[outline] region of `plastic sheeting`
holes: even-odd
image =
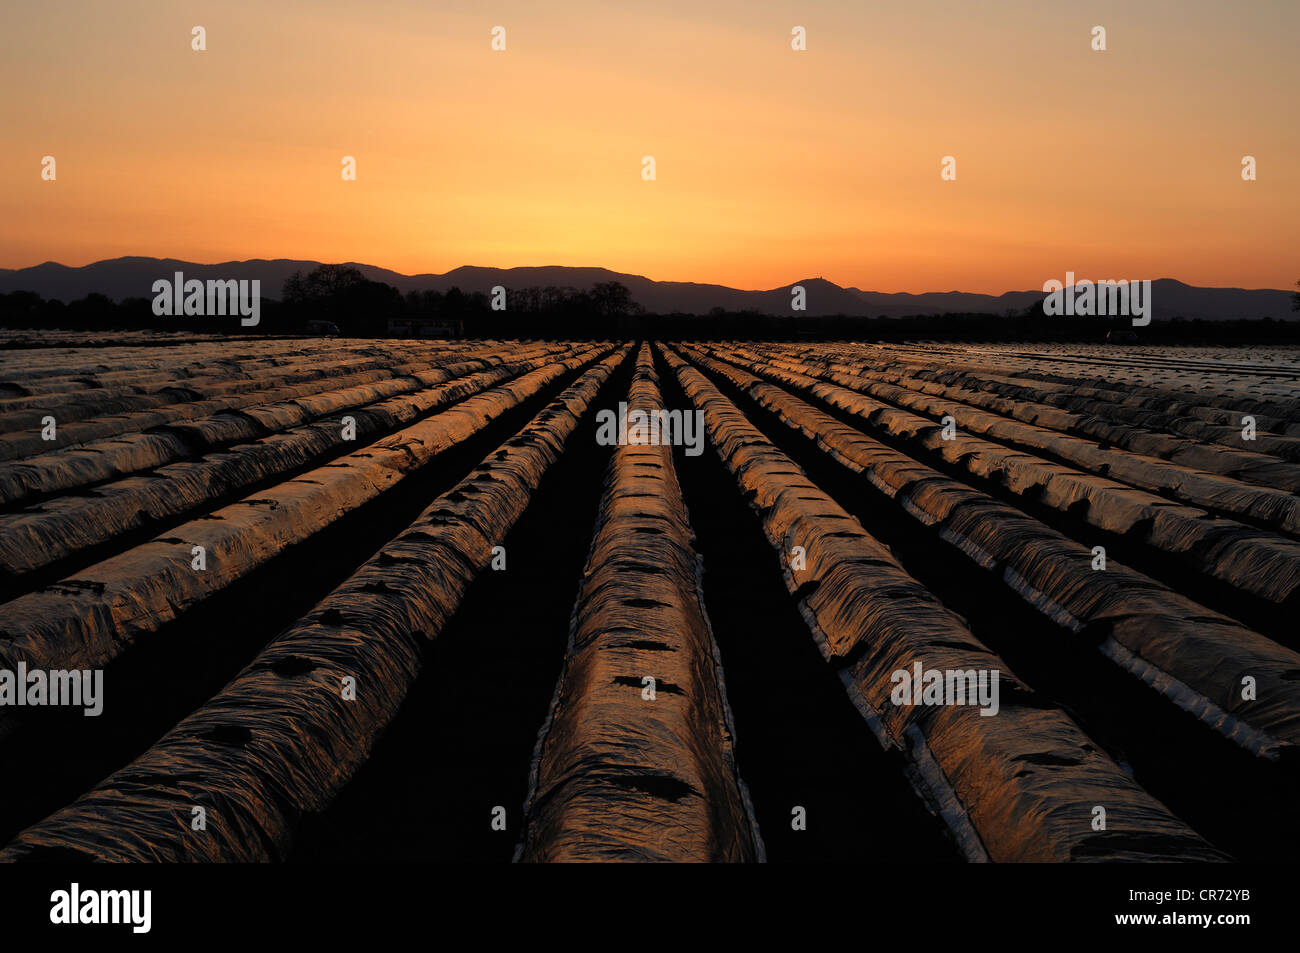
[[[527,861],[750,861],[762,856],[756,828],[736,770],[732,734],[716,647],[698,589],[694,540],[673,465],[671,446],[623,445],[613,453],[585,574],[574,610],[568,654],[534,760],[520,859]],[[648,345],[642,344],[628,402],[629,413],[663,408]]]
[[[1300,407],[1289,411],[1279,405],[1256,401],[1219,399],[1235,409],[1190,406],[1174,397],[1143,397],[1143,401],[1187,411],[1187,420],[1180,414],[1156,414],[1147,406],[1131,408],[1118,405],[1119,392],[1082,385],[1075,381],[1066,385],[957,370],[922,366],[910,372],[925,380],[959,384],[1005,398],[1008,406],[1018,406],[1017,417],[1183,466],[1289,491],[1300,489],[1300,465],[1289,461],[1296,457],[1271,455],[1272,439],[1246,442],[1241,439],[1241,414],[1258,412],[1257,426],[1262,432],[1274,427],[1287,437],[1280,444],[1288,455],[1299,433],[1290,432],[1300,424],[1284,423],[1300,414]],[[816,362],[792,368],[814,373],[823,369],[856,377],[901,375],[881,368],[872,374],[861,367],[832,363],[824,367]],[[1222,426],[1213,437],[1218,442],[1209,444],[1198,413],[1229,418],[1234,426]],[[1028,410],[1050,404],[1049,410]],[[1150,393],[1161,393],[1148,388],[1135,388]],[[1160,432],[1161,427],[1173,429],[1175,433]]]
[[[704,410],[711,440],[762,518],[766,535],[782,556],[787,583],[827,659],[837,667],[852,699],[883,743],[900,748],[912,763],[913,781],[945,820],[969,858],[999,861],[1212,860],[1224,858],[1150,796],[1086,737],[1067,715],[1034,694],[931,593],[905,573],[890,553],[813,483],[698,372],[670,354],[669,359],[690,398]],[[891,699],[894,671],[910,671],[919,660],[926,669],[999,671],[1000,711],[989,718],[973,705],[895,705]],[[796,544],[806,549],[806,569],[792,569],[788,555]],[[1106,808],[1107,830],[1092,830],[1095,806]]]
[[[271,386],[303,386],[369,371],[371,380],[382,379],[385,355],[362,360],[352,359],[336,360],[330,353],[306,357],[294,368],[269,360],[233,361],[214,346],[211,360],[196,367],[193,374],[160,374],[139,370],[126,383],[103,382],[92,376],[66,380],[61,385],[47,379],[41,383],[53,392],[0,399],[0,426],[5,432],[34,423],[34,414],[55,411],[64,422],[158,408],[198,398],[214,399],[229,395],[242,395]],[[0,387],[26,391],[34,384],[0,379]]]
[[[579,348],[566,361],[554,363],[471,398],[357,452],[172,530],[171,534],[112,557],[71,578],[7,603],[0,625],[0,667],[13,668],[18,661],[27,661],[29,668],[96,668],[111,660],[144,633],[153,632],[287,548],[306,539],[346,513],[375,498],[440,453],[483,429],[493,420],[574,369],[589,363],[610,349]],[[197,572],[191,567],[192,546],[206,547],[206,570]]]
[[[147,370],[152,361],[133,360],[134,350],[116,347],[106,355],[122,370],[107,372],[104,367],[78,367],[70,376],[60,377],[50,374],[30,380],[42,363],[38,355],[25,359],[23,368],[6,371],[0,387],[25,395],[0,403],[0,460],[16,459],[53,448],[36,433],[41,415],[53,412],[63,425],[54,445],[64,447],[171,420],[187,419],[197,413],[191,405],[225,401],[236,403],[268,388],[303,386],[349,372],[384,367],[384,356],[359,357],[324,349],[312,354],[297,353],[301,366],[289,366],[295,352],[259,359],[234,355],[212,343],[203,348],[199,364],[181,365],[189,348],[169,349],[169,356],[175,363],[156,373]]]
[[[1255,754],[1273,759],[1300,756],[1300,654],[1110,559],[1104,572],[1093,571],[1091,550],[1005,504],[949,478],[876,441],[793,396],[738,369],[701,357],[702,364],[730,379],[761,404],[818,441],[827,452],[853,470],[864,473],[874,486],[898,500],[907,513],[927,526],[939,526],[941,538],[987,569],[999,573],[1008,585],[1056,623],[1101,641],[1112,640],[1151,668],[1124,665],[1175,702]],[[1256,678],[1255,698],[1242,698],[1243,677]]]
[[[95,489],[90,496],[70,495],[52,499],[35,508],[0,516],[0,572],[16,577],[123,534],[185,513],[212,501],[227,498],[277,475],[291,472],[348,445],[337,417],[298,426],[228,450],[158,468],[152,473],[126,478]],[[519,374],[545,365],[550,358],[544,356],[473,373],[348,411],[355,421],[355,442],[364,443]],[[220,444],[259,424],[229,416],[205,419],[173,430],[179,445]]]
[[[1010,399],[967,387],[925,382],[900,372],[859,370],[856,375],[834,371],[809,369],[809,375],[853,389],[863,389],[865,377],[879,383],[868,391],[892,403],[931,416],[955,415],[961,429],[1030,452],[1049,455],[1103,476],[1189,503],[1245,517],[1293,534],[1300,534],[1300,500],[1291,491],[1300,487],[1300,466],[1279,463],[1268,467],[1269,486],[1259,486],[1226,476],[1240,469],[1234,462],[1214,473],[1138,453],[1117,451],[1106,444],[1068,434],[1079,417],[1040,403]],[[1288,470],[1291,485],[1276,482]],[[769,359],[774,366],[786,367],[787,362]]]
[[[911,367],[916,374],[928,374],[937,367],[943,372],[979,380],[1004,380],[1101,399],[1113,405],[1162,410],[1175,415],[1222,414],[1246,412],[1290,418],[1300,411],[1300,400],[1293,391],[1275,402],[1236,392],[1216,392],[1201,386],[1190,390],[1181,380],[1159,387],[1137,383],[1099,380],[1097,374],[1168,368],[1198,372],[1207,380],[1222,375],[1262,378],[1260,382],[1285,386],[1281,378],[1295,377],[1293,357],[1284,347],[1267,346],[1250,350],[1252,356],[1276,353],[1277,360],[1240,360],[1241,350],[1235,347],[1178,349],[1154,347],[1135,353],[1108,345],[1083,346],[1091,354],[1067,353],[1063,348],[1049,345],[1033,351],[1017,351],[1003,346],[955,345],[932,342],[928,345],[890,345],[877,348],[872,357]],[[855,366],[846,367],[851,374],[864,354],[858,345],[827,343],[806,347],[799,353],[808,360],[823,361],[837,357]],[[1190,358],[1173,355],[1192,354]]]
[[[944,439],[939,423],[843,387],[736,357],[731,360],[815,396],[864,420],[868,425],[916,444],[980,478],[997,481],[1018,494],[1032,494],[1035,502],[1149,548],[1200,573],[1279,606],[1300,594],[1300,542],[1263,529],[1215,517],[1199,508],[1183,506],[1150,493],[986,441],[963,430],[966,415],[958,408],[947,406],[958,428],[954,439]],[[866,384],[861,386],[873,392],[888,385]],[[945,409],[941,403],[930,412]]]
[[[311,393],[310,385],[343,373],[398,365],[410,360],[410,352],[332,362],[318,363],[330,350],[326,348],[301,356],[305,367],[286,367],[294,353],[280,355],[266,368],[255,362],[250,366],[224,355],[221,360],[204,363],[193,376],[179,375],[173,366],[162,379],[166,384],[158,393],[138,396],[139,408],[125,413],[114,412],[114,404],[128,398],[109,396],[104,392],[121,389],[105,385],[105,379],[125,377],[133,386],[150,387],[149,375],[137,369],[112,375],[85,371],[69,382],[88,389],[67,393],[44,394],[39,400],[23,399],[27,409],[7,412],[0,416],[0,460],[14,460],[113,436],[200,417],[222,410],[238,409],[264,402],[264,392],[284,388]],[[40,433],[40,417],[52,413],[61,424],[54,442],[46,441]],[[0,387],[11,386],[26,391],[39,387],[56,389],[67,384],[13,380],[11,374],[7,384],[0,380]],[[129,364],[129,358],[114,348],[113,358]],[[483,356],[482,367],[498,362]]]
[[[1180,348],[1177,353],[1201,356],[1172,356],[1166,348],[1155,347],[1133,351],[1108,345],[1043,345],[1031,351],[1019,351],[1005,345],[945,344],[931,342],[879,346],[879,353],[894,362],[922,367],[951,366],[984,378],[1001,374],[1016,382],[1061,387],[1073,394],[1112,400],[1119,387],[1126,398],[1151,397],[1153,407],[1165,402],[1192,402],[1214,408],[1295,418],[1300,408],[1293,354],[1284,346],[1251,348],[1262,360],[1242,362],[1239,348]]]
[[[176,421],[164,426],[156,424],[157,417],[152,412],[139,421],[151,428],[150,432],[131,433],[12,462],[0,463],[0,504],[14,504],[34,495],[51,494],[105,481],[217,449],[216,440],[249,440],[305,422],[332,410],[343,411],[340,401],[346,396],[361,398],[372,392],[375,399],[418,390],[503,363],[502,357],[445,362],[431,368],[428,361],[399,362],[382,371],[374,370],[328,378],[292,386],[258,390],[231,398],[212,398],[174,406],[164,412]],[[503,349],[503,356],[521,360],[557,350],[539,348],[515,353]]]
[[[295,826],[304,814],[322,810],[361,766],[418,675],[425,641],[438,636],[475,576],[492,559],[491,548],[507,535],[601,386],[626,354],[626,347],[589,370],[455,488],[434,501],[409,528],[387,545],[303,619],[277,638],[218,695],[166,734],[156,745],[73,804],[20,834],[0,855],[0,862],[72,857],[103,861],[260,861],[284,858]],[[206,831],[191,830],[192,808],[206,810]],[[346,677],[356,678],[356,700],[344,700],[341,687]]]

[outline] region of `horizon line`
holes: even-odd
[[[823,275],[807,276],[766,288],[743,288],[718,282],[668,278],[654,278],[638,272],[619,271],[604,265],[483,265],[461,264],[442,272],[428,271],[409,273],[369,262],[354,260],[332,262],[314,258],[262,257],[205,262],[176,258],[164,258],[152,255],[120,255],[110,258],[95,259],[80,265],[71,265],[51,259],[32,265],[16,266],[0,266],[0,271],[17,272],[49,265],[70,269],[79,269],[102,263],[132,259],[163,262],[174,261],[206,267],[228,264],[247,264],[261,262],[312,262],[322,265],[353,265],[385,270],[405,278],[444,277],[460,269],[473,268],[503,271],[550,268],[580,270],[601,270],[612,274],[641,278],[657,284],[678,284],[712,286],[740,292],[759,293],[783,290],[803,282],[821,280],[844,290],[866,293],[892,295],[958,294],[979,295],[995,298],[1014,293],[1045,293],[1044,288],[1012,288],[999,292],[964,291],[960,289],[913,291],[881,291],[840,283]],[[1076,278],[1076,282],[1110,280],[1145,281],[1175,281],[1188,287],[1212,290],[1267,291],[1293,293],[1293,288],[1247,287],[1236,285],[1200,285],[1171,276],[1157,278],[1105,279]]]

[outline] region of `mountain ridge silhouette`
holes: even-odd
[[[345,262],[373,280],[388,283],[403,293],[428,289],[445,291],[454,286],[466,292],[487,292],[498,284],[510,289],[551,285],[586,289],[598,282],[619,281],[628,287],[633,299],[652,313],[706,313],[715,308],[731,311],[751,310],[767,314],[845,315],[898,317],[946,313],[1001,313],[1026,309],[1044,296],[1040,290],[1010,291],[997,295],[957,291],[916,293],[871,291],[841,286],[822,277],[810,277],[765,290],[739,289],[713,283],[662,281],[596,266],[521,266],[509,268],[463,265],[444,273],[406,274],[366,263]],[[152,297],[152,282],[181,270],[187,278],[260,279],[264,296],[278,299],[284,280],[295,271],[309,271],[323,263],[307,259],[252,259],[209,264],[141,256],[125,256],[73,267],[50,261],[22,269],[0,269],[0,292],[33,291],[45,298],[72,301],[96,292],[117,300],[128,297]],[[1218,320],[1270,317],[1276,320],[1300,319],[1291,308],[1292,292],[1284,290],[1198,287],[1170,278],[1153,279],[1154,317]],[[790,312],[792,286],[804,286],[807,308],[802,312]]]

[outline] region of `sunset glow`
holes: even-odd
[[[202,261],[278,257],[365,262],[408,273],[443,272],[460,265],[597,265],[656,278],[768,288],[811,276],[879,292],[1031,289],[1068,271],[1091,276],[1180,279],[1195,285],[1290,288],[1300,267],[1300,130],[1295,123],[1300,5],[1282,0],[1246,10],[1215,2],[1015,2],[991,8],[961,0],[899,4],[733,2],[567,3],[561,13],[539,3],[251,2],[194,7],[136,0],[83,8],[52,2],[9,10],[0,40],[0,78],[9,91],[0,137],[0,266],[16,268],[53,260],[72,265],[128,254]],[[1106,25],[1108,50],[1089,49],[1093,24]],[[791,51],[791,28],[806,26],[808,51]],[[340,158],[356,156],[357,181],[341,181]],[[942,156],[957,158],[957,181],[940,181]],[[41,181],[42,156],[57,158],[57,181]],[[494,25],[506,26],[507,51],[489,49]],[[1258,182],[1241,179],[1244,155],[1257,157]],[[657,180],[642,181],[641,156],[655,156]],[[190,49],[194,25],[206,28],[206,51]]]

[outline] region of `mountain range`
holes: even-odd
[[[1002,313],[1022,310],[1043,298],[1043,291],[1011,291],[997,296],[965,292],[885,293],[840,286],[823,278],[811,278],[767,290],[743,290],[716,284],[660,281],[597,267],[551,266],[504,268],[463,266],[441,274],[408,275],[365,263],[348,263],[373,280],[389,284],[403,292],[430,289],[444,292],[455,286],[466,292],[488,292],[497,284],[510,289],[550,285],[586,289],[599,282],[618,281],[628,287],[634,300],[651,313],[706,313],[713,309],[791,315],[791,287],[802,284],[806,294],[806,315],[903,316],[946,313]],[[213,264],[133,256],[104,260],[75,268],[52,262],[21,269],[0,269],[0,293],[20,290],[36,292],[45,298],[71,301],[98,292],[116,300],[128,297],[152,297],[152,282],[183,271],[186,279],[259,279],[264,297],[278,298],[284,282],[294,271],[309,271],[322,263],[313,260],[261,259]],[[1182,318],[1216,320],[1271,317],[1277,320],[1300,319],[1291,306],[1292,292],[1282,290],[1196,287],[1168,278],[1152,280],[1154,319]]]

